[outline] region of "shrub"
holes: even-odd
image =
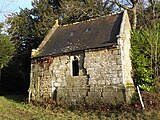
[[[148,91],[153,91],[155,87],[155,78],[157,78],[159,76],[160,72],[160,54],[159,56],[160,50],[160,22],[158,21],[154,21],[150,26],[146,27],[143,28],[139,30],[135,30],[132,32],[132,36],[131,40],[132,50],[131,49],[132,55],[132,62],[134,78],[136,84],[139,84],[141,89]]]

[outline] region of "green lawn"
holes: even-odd
[[[107,114],[106,112],[94,111],[85,112],[81,112],[77,110],[71,111],[60,108],[57,108],[53,110],[49,110],[38,107],[18,101],[18,99],[22,96],[15,96],[17,97],[11,96],[0,96],[0,120],[107,120],[131,120],[159,120],[160,118],[160,111],[157,110],[145,111],[138,112],[138,113],[134,111],[130,112],[125,111],[120,113],[118,112]],[[14,101],[13,99],[14,97]]]
[[[16,102],[10,99],[7,98],[9,97],[0,96],[0,120],[34,120],[78,120],[76,119],[81,120],[87,119],[85,120],[100,119],[95,114],[91,113],[84,113],[72,112],[68,110],[61,109],[59,108],[52,111],[51,110],[47,110],[42,108],[33,106],[34,105],[24,103]]]

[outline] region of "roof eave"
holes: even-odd
[[[96,47],[85,49],[76,50],[65,52],[61,52],[53,54],[49,54],[38,56],[38,55],[33,57],[32,55],[31,59],[42,58],[40,57],[54,56],[56,57],[57,56],[65,55],[77,52],[84,51],[95,51],[103,49],[109,49],[113,48],[111,49],[119,47],[118,46],[118,44],[116,43],[110,43],[110,45],[98,47]]]

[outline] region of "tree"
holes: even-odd
[[[142,2],[137,8],[138,10],[137,14],[138,18],[137,25],[137,30],[134,30],[132,36],[132,59],[134,74],[135,81],[139,84],[141,88],[148,91],[153,90],[155,86],[156,80],[158,80],[160,75],[160,54],[159,56],[160,48],[160,11],[159,13],[160,7],[160,2],[156,2],[152,1],[152,3],[150,3],[151,1],[150,0],[146,6],[143,0]]]
[[[125,10],[131,11],[132,13],[132,20],[131,18],[132,25],[131,23],[132,29],[136,29],[137,21],[137,10],[136,12],[137,8],[138,0],[126,0],[123,4],[118,0],[114,0],[114,4],[115,2],[119,7],[124,9]]]
[[[153,2],[154,0],[152,0],[152,3],[150,0],[149,1],[146,6],[146,2],[145,0],[141,0],[141,4],[140,2],[139,5],[137,9],[138,9],[137,12],[137,18],[138,16],[137,23],[137,28],[140,28],[149,26],[156,20],[160,18],[160,2]],[[158,0],[155,0],[156,1]]]
[[[142,89],[149,91],[154,89],[155,81],[160,75],[160,54],[159,56],[160,50],[160,23],[158,19],[157,21],[155,21],[149,26],[147,26],[139,30],[135,30],[132,35],[131,44],[132,42],[132,62],[133,66],[134,80],[139,84]]]
[[[65,1],[61,1],[60,4],[61,8],[60,6],[60,12],[61,12],[60,14],[62,18],[61,23],[62,24],[67,24],[71,23],[78,22],[86,20],[93,18],[99,17],[100,15],[100,9],[99,9],[97,0],[83,0],[85,1],[79,0],[80,1],[76,0],[63,0]]]
[[[122,10],[121,9],[121,8],[125,10],[128,10],[129,12],[130,19],[131,23],[132,29],[136,29],[137,26],[139,28],[147,24],[151,24],[152,20],[158,18],[159,18],[160,14],[159,9],[160,5],[160,1],[158,0],[111,0],[111,1],[119,6],[119,10],[118,11]],[[115,10],[118,7],[114,7]]]
[[[1,71],[3,67],[7,66],[7,65],[11,59],[15,50],[14,45],[10,40],[9,36],[5,34],[3,34],[1,28],[2,30],[3,25],[1,22],[0,27],[0,85],[1,83]]]
[[[8,63],[12,57],[15,49],[14,46],[13,42],[11,42],[9,36],[5,34],[2,33],[2,31],[1,29],[0,31],[0,69],[2,69],[5,65],[6,67]],[[0,30],[1,28],[2,30],[2,26],[4,25],[0,24]]]

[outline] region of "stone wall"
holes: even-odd
[[[122,66],[121,53],[120,49],[113,48],[111,49],[103,49],[88,51],[83,51],[61,56],[54,57],[54,56],[40,58],[32,59],[31,70],[31,80],[30,87],[29,91],[31,91],[31,99],[41,99],[50,98],[55,99],[64,103],[65,104],[75,104],[79,103],[84,104],[96,104],[115,103],[121,101],[126,101],[125,88],[123,85],[123,77]],[[72,76],[71,61],[72,56],[76,56],[78,58],[79,72],[79,76]]]
[[[126,97],[127,97],[126,99],[127,101],[131,98],[133,93],[134,93],[135,89],[134,88],[134,84],[133,82],[131,73],[132,69],[130,55],[131,44],[130,43],[131,33],[130,35],[131,29],[131,27],[129,22],[129,18],[127,12],[128,11],[125,11],[123,17],[122,24],[121,22],[121,27],[119,35],[118,44],[119,44],[119,48],[121,52],[122,68],[123,84],[125,88],[126,92]]]

